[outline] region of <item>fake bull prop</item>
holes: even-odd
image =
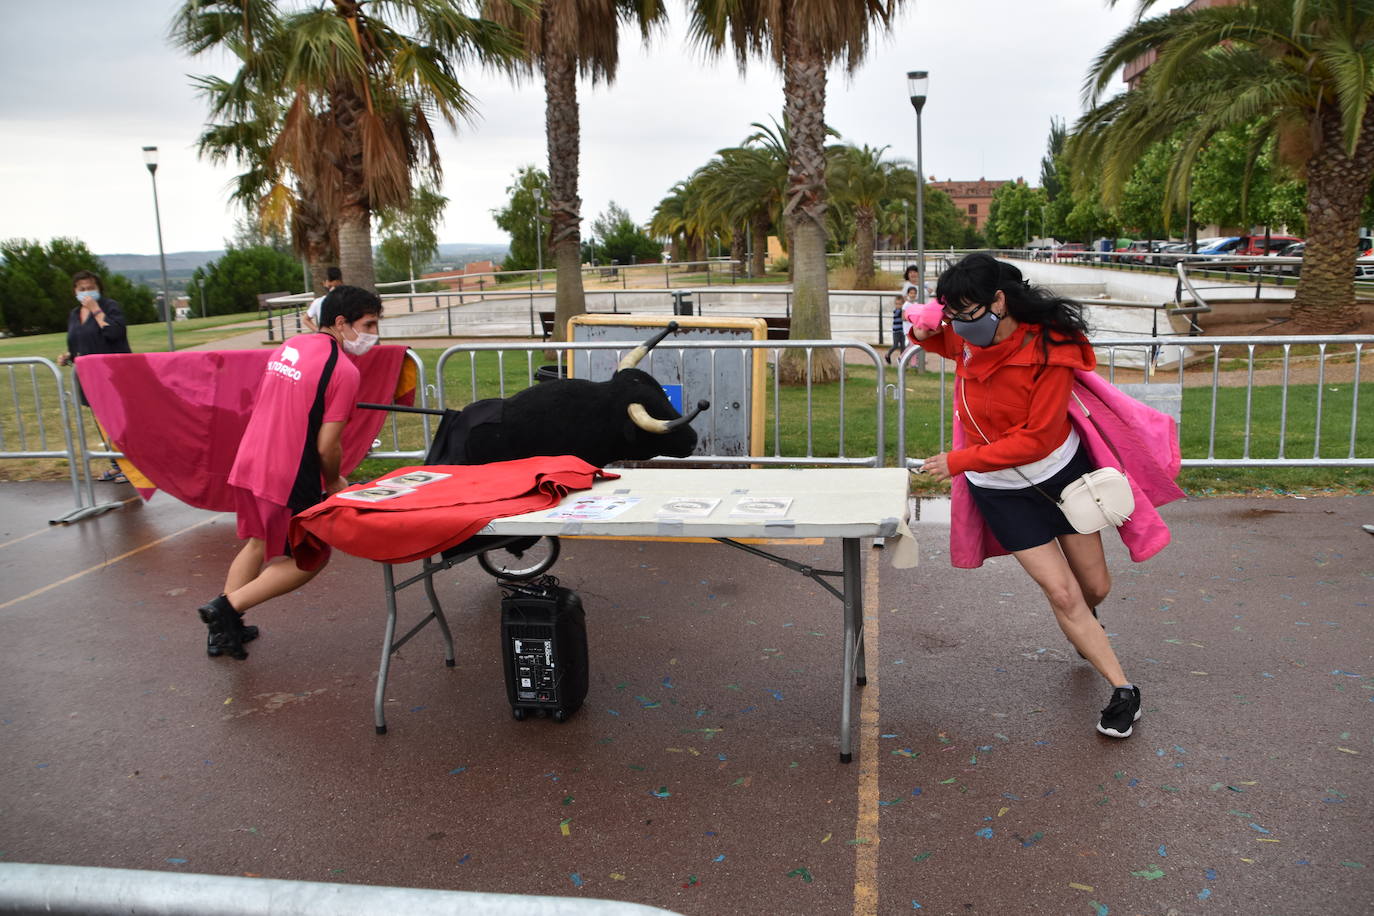
[[[636,367],[645,355],[678,327],[675,321],[624,357],[610,380],[596,382],[580,379],[561,379],[539,383],[508,398],[478,400],[459,411],[363,404],[359,407],[439,414],[443,417],[424,463],[429,464],[479,464],[532,457],[570,454],[598,467],[617,461],[641,461],[660,456],[688,457],[696,447],[697,435],[689,423],[710,404],[703,399],[685,416],[679,415],[656,379]]]

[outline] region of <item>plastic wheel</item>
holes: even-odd
[[[553,712],[552,716],[555,721],[559,723],[563,723],[567,721],[569,717],[568,712],[562,709],[558,709]]]
[[[515,720],[519,721],[523,721],[527,715],[525,709],[513,707],[512,710],[512,715]]]
[[[499,579],[518,581],[528,580],[540,575],[553,566],[561,551],[560,538],[549,536],[540,538],[535,544],[520,550],[513,550],[508,547],[499,547],[477,554],[478,564],[489,574]]]

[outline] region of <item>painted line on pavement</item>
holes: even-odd
[[[864,615],[861,619],[867,684],[861,688],[860,724],[857,750],[859,758],[858,801],[855,834],[856,865],[853,916],[877,916],[879,895],[878,877],[879,859],[879,753],[878,746],[879,724],[879,638],[878,583],[880,558],[886,551],[870,549],[866,565],[863,598]]]
[[[0,604],[0,611],[29,599],[35,597],[94,572],[99,571],[114,564],[218,519],[221,514],[214,514],[194,524],[106,561],[39,588],[24,595]]]

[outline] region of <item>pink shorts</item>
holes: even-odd
[[[237,520],[237,534],[240,539],[257,538],[264,542],[264,563],[278,556],[291,556],[289,540],[289,524],[293,514],[289,508],[257,497],[250,491],[235,487],[234,491]],[[328,560],[330,549],[324,546],[324,559]]]

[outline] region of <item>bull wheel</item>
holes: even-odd
[[[559,538],[555,536],[540,537],[535,544],[520,550],[513,550],[508,547],[498,547],[478,554],[477,561],[487,573],[499,579],[518,581],[528,580],[542,574],[554,565],[561,551]]]

